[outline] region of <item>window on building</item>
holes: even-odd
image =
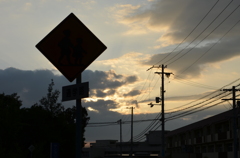
[[[214,145],[209,145],[208,148],[208,152],[210,153],[214,152]]]
[[[202,146],[202,150],[201,151],[202,153],[206,153],[206,146]]]
[[[217,124],[215,127],[216,134],[217,133],[221,133],[222,131],[222,129],[221,124]]]
[[[225,122],[223,124],[223,130],[224,132],[229,131],[229,121]]]
[[[195,151],[197,152],[195,153],[201,153],[201,148],[200,147],[196,147]]]
[[[233,150],[233,144],[232,143],[228,143],[227,145],[226,143],[226,149],[228,152],[232,152]]]
[[[207,135],[210,135],[211,133],[211,129],[209,125],[207,128]]]
[[[216,144],[216,151],[219,152],[223,152],[223,148],[222,144],[218,144],[217,146]]]
[[[196,130],[195,132],[195,136],[198,137],[202,136],[201,135],[201,131],[200,130]]]

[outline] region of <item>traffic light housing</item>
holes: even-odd
[[[161,99],[159,98],[161,97],[156,97],[155,99],[157,104],[158,103],[159,103]]]

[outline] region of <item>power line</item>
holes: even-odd
[[[222,93],[217,95],[216,95],[210,98],[205,101],[198,103],[192,106],[188,107],[184,109],[179,110],[176,112],[182,111],[188,109],[190,109],[191,110],[186,111],[182,113],[169,117],[166,119],[172,120],[172,119],[181,117],[186,116],[193,113],[201,111],[205,109],[207,109],[211,107],[214,107],[212,106],[206,108],[200,109],[201,108],[222,98],[229,95],[229,94],[222,96],[221,95],[226,93],[224,92]],[[150,124],[151,126],[149,126],[139,134],[133,138],[136,138],[133,140],[138,141],[140,141],[144,139],[145,139],[145,133],[147,133],[149,131],[153,130],[153,128],[155,128],[154,130],[158,129],[161,125],[161,124],[157,126],[157,124],[156,124],[152,127],[151,127],[153,124],[155,122],[153,122]],[[234,83],[240,79],[238,79],[234,81],[222,87],[222,88],[230,85]],[[205,104],[202,103],[204,103],[213,99],[216,98],[217,96],[218,98],[212,101]],[[200,105],[200,104],[204,104],[200,106],[199,107],[191,108],[195,106]],[[215,92],[211,93],[213,94],[217,92],[216,90]],[[167,114],[171,114],[170,113],[172,114],[173,113],[171,112]],[[199,99],[205,98],[206,97],[203,97]],[[159,116],[158,119],[160,118]],[[209,96],[208,94],[207,96]]]
[[[238,20],[224,35],[219,39],[217,40],[219,41],[217,41],[204,53],[197,59],[189,66],[184,70],[181,72],[179,73],[182,74],[185,72],[192,66],[196,63],[205,55],[217,44],[218,44],[218,42],[222,40],[236,25],[240,22],[240,20]]]
[[[87,127],[96,127],[107,126],[118,125],[118,122],[116,121],[114,122],[95,122],[91,123],[91,122],[87,124]],[[159,120],[157,119],[148,119],[144,120],[135,120],[132,122],[137,123],[140,123],[145,122]],[[122,124],[130,124],[131,122],[132,121],[122,121]]]
[[[225,18],[224,19],[224,20],[215,27],[210,33],[197,43],[194,47],[190,48],[187,52],[183,54],[179,57],[168,64],[169,65],[170,65],[178,60],[187,54],[191,51],[203,41],[208,37],[220,26],[236,11],[239,7],[240,5],[239,5]],[[202,31],[197,37],[197,38],[194,39],[191,43],[195,40],[213,23],[212,21],[209,26]],[[231,0],[231,2],[229,4],[233,2]],[[216,19],[215,17],[214,22]],[[172,58],[173,59],[176,55]],[[218,14],[217,18],[219,16]],[[228,4],[227,7],[229,6]],[[225,6],[225,8],[224,11],[226,8]],[[220,13],[221,14],[223,11]],[[179,54],[178,52],[177,55]]]
[[[173,80],[177,82],[178,82],[192,86],[202,88],[214,90],[218,88],[216,87],[215,87],[199,83],[184,79],[184,78],[177,76],[173,77],[178,80]]]
[[[197,109],[203,108],[202,107],[206,106],[224,97],[225,97],[231,94],[231,93],[229,93],[223,96],[220,96],[217,98],[209,102],[199,106],[197,107],[194,107],[195,106],[199,105],[199,104],[197,104],[193,106],[191,106],[192,109],[189,110],[188,111],[185,111],[179,114],[177,114],[173,116],[168,117],[167,119],[174,118],[174,117],[181,116],[181,115],[187,114],[187,113],[191,112]],[[189,109],[190,107],[187,108],[185,109],[183,109],[178,111],[175,111],[175,114],[176,112],[183,111],[183,110]],[[201,102],[200,104],[202,104]],[[192,107],[194,107],[193,109]],[[211,98],[212,99],[212,98]],[[208,100],[209,101],[209,100]]]
[[[151,73],[150,71],[146,79],[145,80],[145,81],[141,89],[141,93],[142,92],[146,84],[148,79],[149,79]],[[138,99],[138,97],[141,95],[139,94],[136,99],[137,101]],[[144,97],[142,95],[141,99],[138,100],[140,100]]]
[[[154,126],[155,123],[156,125],[156,121],[158,123],[160,116],[161,118],[161,113],[157,114],[158,115],[154,118],[156,119],[150,123],[143,131],[138,134],[139,135],[134,136],[134,140],[135,140],[142,136],[143,135],[145,135],[145,133],[151,130],[152,126]]]
[[[177,108],[182,108],[183,107],[191,104],[198,101],[208,97],[218,92],[222,89],[235,83],[240,80],[240,78],[237,79],[222,87],[216,90],[211,93],[204,96],[198,99],[185,104],[181,105],[178,107],[173,108],[165,110],[165,111],[169,111]],[[236,87],[239,86],[238,84]]]
[[[196,29],[202,22],[209,14],[217,4],[219,1],[220,0],[217,0],[215,3],[205,15],[199,22],[191,31],[177,46],[178,47],[176,47],[165,57],[161,60],[159,61],[155,64],[153,65],[156,65],[160,63],[161,62],[166,58],[172,53],[186,40]]]

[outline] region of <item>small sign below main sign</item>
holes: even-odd
[[[83,72],[101,53],[107,49],[107,47],[87,28],[72,12],[57,26],[45,37],[36,45],[37,49],[61,72],[67,79],[71,82]]]
[[[85,98],[89,97],[89,82],[83,82],[85,83],[76,84],[62,87],[62,101],[67,101],[74,100],[78,99]]]

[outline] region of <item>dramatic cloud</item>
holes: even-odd
[[[129,96],[130,97],[135,96],[140,94],[142,93],[138,90],[133,90],[127,93],[128,94],[123,94],[124,97],[128,97]]]
[[[210,42],[204,46],[192,49],[192,48],[185,49],[184,51],[176,51],[172,53],[160,54],[153,55],[149,61],[145,63],[150,65],[153,63],[159,63],[159,61],[167,62],[168,68],[172,69],[176,75],[183,75],[180,77],[191,78],[196,78],[200,76],[201,75],[201,71],[208,67],[205,66],[212,66],[209,64],[212,64],[224,61],[233,59],[240,56],[240,46],[238,45],[240,38],[233,38],[231,39],[227,39],[223,40],[215,45],[216,44]]]
[[[48,85],[53,78],[55,84],[55,88],[61,90],[61,86],[65,86],[69,84],[69,83],[63,76],[55,75],[52,71],[48,70],[39,70],[31,71],[21,70],[14,68],[9,68],[4,70],[0,70],[0,77],[1,89],[3,93],[10,94],[15,92],[20,95],[20,98],[23,102],[23,106],[28,107],[32,105],[37,102],[41,97],[46,95]],[[143,110],[143,107],[140,108],[137,101],[130,99],[131,100],[125,99],[120,101],[116,99],[90,99],[82,100],[82,104],[88,111],[90,118],[90,122],[114,122],[125,117],[129,117],[122,121],[130,121],[129,119],[130,112],[124,107],[124,109],[128,111],[125,115],[121,115],[121,111],[117,110],[121,105],[124,100],[125,102],[125,106],[135,106],[134,113],[134,120],[142,120],[148,118],[154,119],[158,113],[151,113],[141,114],[140,111]],[[100,71],[95,71],[87,70],[82,74],[83,81],[87,81],[88,79],[92,82],[96,81],[99,84],[92,84],[90,88],[95,89],[97,93],[98,97],[103,97],[110,95],[115,94],[119,87],[115,85],[111,87],[116,89],[108,89],[103,93],[101,93],[104,88],[100,81],[95,80],[92,78],[98,75],[101,81],[104,77],[105,85],[113,85],[107,82],[112,82],[117,78],[121,80],[119,85],[123,85],[127,84],[126,79],[130,76],[121,75],[111,71],[104,72]],[[118,133],[118,128],[110,126],[105,128],[99,127],[87,127],[86,132],[86,136],[88,141],[93,141],[100,138],[95,134],[97,129],[99,135],[101,135],[101,139],[114,139],[119,138],[115,135]],[[222,110],[217,109],[219,110],[204,112],[180,118],[172,122],[172,121],[166,123],[166,127],[170,130],[199,120],[215,114]],[[145,122],[143,123],[134,125],[134,135],[136,135],[146,127],[147,127],[150,122]],[[131,90],[124,95],[127,97],[138,95],[141,92],[137,90]],[[129,124],[124,124],[123,128],[123,132],[127,133],[130,126]],[[74,102],[66,103],[64,101],[63,105],[69,104],[71,106],[75,104]],[[171,100],[177,100],[181,99],[176,97],[174,98],[168,98]],[[109,78],[109,76],[115,76],[113,79]],[[178,122],[178,126],[176,126],[175,122]],[[106,89],[109,87],[105,87]]]
[[[198,1],[184,0],[176,5],[176,1],[172,0],[161,0],[157,1],[153,1],[151,6],[131,7],[127,6],[128,10],[129,8],[133,9],[125,15],[122,15],[122,23],[133,28],[137,25],[140,26],[144,25],[145,28],[148,28],[149,32],[160,32],[157,42],[159,43],[159,48],[166,48],[171,46],[177,48],[170,52],[168,51],[153,55],[149,61],[144,63],[150,65],[162,63],[169,65],[169,68],[180,74],[183,72],[186,78],[195,78],[200,76],[202,71],[206,68],[206,64],[210,64],[228,60],[240,55],[239,50],[239,45],[238,45],[240,28],[238,23],[239,21],[238,17],[240,10],[236,8],[240,3],[236,1],[218,1],[213,0],[209,1],[208,0]],[[176,46],[181,43],[180,47]],[[208,15],[206,14],[210,11]]]
[[[24,106],[28,106],[28,107],[32,105],[40,100],[42,96],[46,95],[47,91],[48,84],[50,83],[52,78],[54,80],[56,89],[61,90],[63,86],[69,85],[69,83],[63,76],[59,75],[54,75],[53,71],[47,70],[39,70],[31,71],[21,70],[14,68],[9,68],[4,70],[0,70],[0,80],[2,93],[7,93],[5,94],[14,93],[18,93],[23,101]],[[83,82],[89,82],[90,86],[90,97],[94,97],[101,98],[110,97],[118,93],[119,89],[128,85],[128,84],[132,84],[137,81],[137,77],[132,75],[130,76],[125,75],[117,74],[113,71],[95,71],[87,70],[82,73],[82,78]],[[100,99],[97,104],[106,104],[102,102],[104,101]],[[117,108],[115,106],[110,108]]]

